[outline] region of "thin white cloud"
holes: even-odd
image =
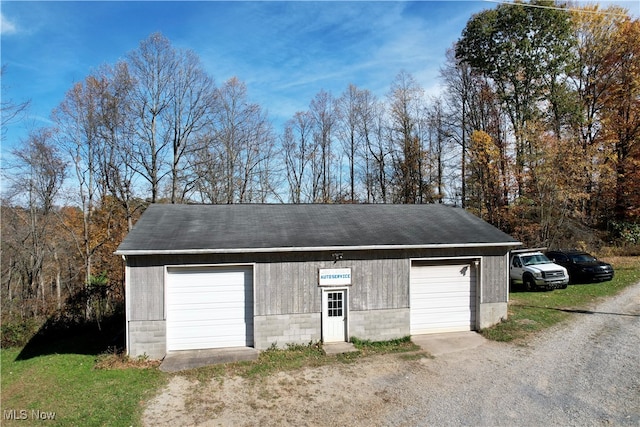
[[[6,18],[4,14],[0,13],[0,35],[9,35],[17,33],[18,29],[17,25],[13,22],[7,18]]]
[[[457,16],[449,16],[442,22],[431,22],[422,15],[406,10],[406,5],[401,3],[333,5],[330,9],[313,4],[314,14],[302,9],[308,4],[294,4],[292,9],[269,20],[271,28],[276,28],[279,37],[270,37],[270,43],[261,51],[269,60],[261,60],[255,49],[247,48],[253,55],[247,55],[245,63],[242,58],[219,55],[211,64],[233,67],[247,83],[252,96],[256,96],[258,102],[268,105],[270,115],[278,123],[290,118],[297,111],[303,111],[319,90],[327,90],[336,98],[352,83],[363,89],[370,90],[379,97],[384,97],[397,74],[402,70],[411,73],[428,93],[437,93],[439,67],[443,62],[446,50],[458,35],[457,31],[451,38],[450,29]],[[461,20],[455,26],[462,26],[466,20]],[[267,19],[261,15],[256,20]],[[295,13],[301,13],[297,19]]]

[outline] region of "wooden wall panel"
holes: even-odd
[[[402,308],[408,307],[408,299],[409,261],[405,259],[376,259],[374,260],[344,260],[335,264],[315,261],[256,264],[256,315],[289,314],[319,312],[321,308],[321,291],[318,285],[318,272],[320,268],[352,268],[352,282],[350,294],[350,309],[355,310]]]
[[[508,289],[507,272],[508,266],[505,255],[499,256],[487,256],[483,258],[483,266],[482,275],[483,285],[482,302],[488,303],[491,302],[506,302],[508,299]]]
[[[129,291],[130,299],[130,320],[164,320],[164,266],[151,266],[149,267],[129,267],[129,273],[130,283],[125,284],[130,287]]]
[[[506,248],[444,248],[440,249],[378,251],[344,251],[342,260],[334,262],[330,252],[289,252],[281,253],[133,256],[126,257],[130,272],[131,320],[158,320],[164,318],[164,266],[196,264],[205,265],[228,264],[254,264],[255,316],[283,314],[316,313],[321,311],[321,292],[318,286],[318,269],[350,267],[352,271],[352,282],[349,301],[351,310],[368,310],[399,309],[409,307],[409,280],[411,259],[457,257],[467,257],[471,260],[483,257],[482,279],[483,283],[482,302],[503,302],[507,300],[508,290],[506,283]]]

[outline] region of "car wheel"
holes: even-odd
[[[560,286],[559,289],[566,289],[568,285],[569,284],[564,284]]]
[[[535,283],[532,277],[530,276],[525,276],[523,279],[523,283],[527,291],[533,291],[536,287]]]

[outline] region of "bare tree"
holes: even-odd
[[[170,139],[172,143],[171,182],[171,203],[183,201],[178,192],[178,184],[181,179],[180,175],[182,168],[181,162],[186,153],[193,149],[189,144],[190,138],[204,129],[208,115],[212,107],[211,96],[214,86],[213,79],[207,74],[195,53],[191,51],[178,51],[174,60],[175,66],[171,76],[171,95],[170,99],[171,107],[170,114],[167,114],[168,127],[171,131]]]
[[[273,153],[275,141],[270,123],[259,105],[250,103],[248,99],[246,85],[234,76],[215,91],[215,95],[206,130],[199,139],[199,150],[193,154],[191,163],[199,171],[196,175],[198,192],[207,200],[218,203],[240,203],[263,199],[265,194],[270,192],[269,183],[264,181],[269,174],[265,167]]]
[[[366,202],[387,202],[389,184],[388,175],[388,166],[391,156],[391,150],[388,143],[387,128],[384,105],[368,90],[364,90],[361,94],[361,107],[358,111],[359,115],[359,133],[364,140],[365,149],[362,151],[365,164],[364,171],[367,190]]]
[[[311,163],[314,171],[313,201],[325,203],[331,201],[336,192],[333,189],[335,177],[333,167],[334,155],[332,145],[333,139],[333,130],[336,120],[335,102],[331,94],[323,90],[321,90],[310,103],[310,112],[313,118],[314,127],[314,131],[313,135],[315,144],[318,150],[314,157],[315,161]]]
[[[197,149],[187,156],[193,176],[192,180],[193,184],[192,194],[202,203],[223,203],[226,196],[224,174],[224,161],[221,151],[211,133],[205,133],[196,140]]]
[[[449,132],[445,119],[445,114],[443,103],[441,99],[435,98],[427,112],[428,116],[429,142],[429,150],[430,176],[428,182],[433,182],[436,189],[434,200],[442,204],[445,197],[445,171],[447,160],[447,153],[451,151]]]
[[[26,101],[17,103],[7,97],[5,92],[6,86],[2,84],[2,93],[0,105],[0,118],[1,122],[0,126],[1,130],[0,133],[1,139],[4,139],[7,126],[21,119],[26,112],[30,104],[30,101]],[[6,74],[6,67],[4,64],[0,69],[0,78]]]
[[[17,295],[11,292],[13,285],[10,280],[16,276],[20,289],[19,296],[22,315],[36,315],[45,313],[47,302],[47,286],[51,278],[46,278],[45,265],[47,258],[52,260],[55,249],[53,235],[55,231],[55,218],[54,205],[66,176],[66,164],[52,140],[53,134],[52,129],[40,129],[30,134],[24,147],[12,151],[15,164],[12,165],[11,184],[16,200],[24,201],[25,207],[14,206],[3,211],[3,231],[2,248],[4,255],[10,257],[9,267],[6,271],[8,275],[7,296],[10,302]],[[26,312],[27,306],[31,307],[30,313]],[[60,304],[60,294],[58,293],[58,304]],[[58,292],[61,284],[58,282]]]
[[[85,285],[89,284],[92,273],[92,258],[98,244],[93,241],[94,225],[93,216],[97,202],[105,193],[106,184],[99,179],[100,175],[101,156],[104,151],[103,141],[100,137],[101,117],[101,106],[103,102],[104,89],[107,84],[106,80],[93,76],[88,76],[84,82],[74,84],[72,89],[68,91],[64,100],[53,112],[53,118],[59,129],[58,135],[61,146],[65,149],[72,160],[75,173],[75,178],[78,184],[78,202],[83,215],[83,225],[82,235],[76,235],[75,230],[69,229],[71,235],[75,238],[78,251],[83,256],[85,277]]]
[[[396,201],[403,203],[419,203],[423,199],[420,191],[422,187],[422,178],[421,161],[423,154],[421,144],[417,130],[418,118],[417,114],[420,110],[423,94],[423,90],[411,75],[405,72],[400,72],[392,84],[389,96],[389,121],[391,142],[398,148],[394,151],[395,181],[397,188]]]
[[[136,116],[136,137],[129,153],[132,167],[147,181],[151,188],[151,203],[158,201],[161,181],[167,174],[171,173],[171,169],[167,170],[168,151],[172,146],[171,108],[174,101],[173,96],[173,78],[176,67],[176,54],[169,41],[158,32],[141,42],[137,50],[130,53],[127,57],[131,75],[135,83],[132,93],[131,102],[132,113]]]
[[[348,161],[349,181],[349,193],[351,202],[356,201],[356,165],[358,148],[361,144],[362,137],[360,133],[360,122],[362,115],[360,111],[363,107],[362,105],[363,93],[355,85],[351,84],[349,86],[336,102],[336,106],[338,121],[337,133]]]
[[[310,153],[312,149],[312,118],[309,112],[298,112],[286,123],[282,141],[284,158],[287,174],[286,172],[289,189],[289,195],[291,203],[302,203],[303,188],[308,172],[307,166],[310,160]]]
[[[101,150],[98,154],[99,162],[99,178],[105,185],[107,190],[115,199],[123,210],[128,229],[132,230],[134,213],[141,207],[135,196],[137,175],[129,156],[133,149],[135,134],[135,117],[130,109],[133,84],[126,62],[119,62],[113,67],[103,66],[97,72],[104,83],[102,89],[100,107],[98,111],[100,124],[98,128],[98,135],[101,141],[100,146]]]
[[[446,99],[450,112],[450,122],[452,125],[452,136],[458,143],[460,147],[460,199],[461,207],[465,208],[467,199],[466,190],[466,167],[468,151],[468,137],[473,129],[470,124],[468,118],[469,105],[471,101],[472,93],[475,89],[474,77],[472,75],[471,68],[467,63],[457,60],[455,56],[455,47],[447,50],[446,57],[446,62],[440,71],[440,77],[444,81],[446,89]]]
[[[240,158],[241,165],[238,198],[239,203],[253,202],[263,200],[270,191],[270,182],[268,178],[270,174],[269,161],[274,155],[275,139],[271,124],[268,120],[266,115],[258,104],[250,104],[247,109],[248,116],[247,127],[247,134],[243,141]]]

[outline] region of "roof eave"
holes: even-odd
[[[492,243],[435,244],[415,245],[374,245],[352,246],[331,246],[309,247],[276,247],[254,248],[235,248],[213,249],[184,249],[174,250],[170,249],[164,250],[116,250],[115,255],[129,256],[136,255],[187,255],[210,254],[249,253],[267,253],[290,252],[313,252],[326,251],[389,250],[426,249],[470,248],[491,247],[515,247],[524,245],[520,242],[494,242]]]

